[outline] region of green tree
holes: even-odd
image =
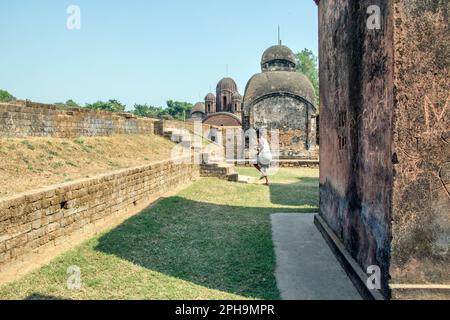
[[[297,62],[297,71],[304,74],[311,82],[314,88],[315,92],[316,104],[319,105],[319,84],[318,63],[318,59],[311,50],[305,48],[305,49],[300,52],[296,54]]]
[[[152,118],[161,118],[166,112],[167,111],[163,108],[145,104],[135,104],[132,113],[138,116]]]
[[[86,104],[85,108],[91,109],[107,111],[112,112],[124,112],[126,107],[125,105],[116,100],[109,100],[108,102],[98,101],[94,103],[90,104]]]
[[[58,102],[54,103],[56,106],[64,108],[80,108],[80,105],[76,103],[76,102],[71,99],[70,99],[65,102],[66,103]]]
[[[65,105],[70,108],[80,108],[80,105],[73,100],[71,99],[70,99],[66,101]]]
[[[186,118],[184,117],[188,118],[192,110],[193,106],[193,104],[186,102],[176,101],[171,100],[167,101],[167,112],[175,119],[179,120],[183,120]]]
[[[8,102],[15,101],[16,99],[15,97],[8,92],[4,90],[0,89],[0,102]]]

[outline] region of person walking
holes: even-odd
[[[268,142],[264,135],[264,132],[260,129],[256,130],[258,142],[257,163],[253,165],[262,175],[260,180],[265,179],[265,185],[269,186],[269,181],[267,171],[271,164],[272,160],[272,155],[269,143]]]

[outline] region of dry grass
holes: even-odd
[[[0,198],[21,192],[55,184],[92,176],[119,169],[148,164],[152,162],[169,158],[173,143],[162,137],[155,135],[117,135],[109,137],[91,137],[72,139],[44,138],[37,137],[17,138],[0,138],[0,181]]]

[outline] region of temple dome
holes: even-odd
[[[268,63],[275,61],[284,61],[289,63],[296,64],[296,59],[294,54],[290,48],[286,46],[282,45],[276,45],[267,49],[263,54],[261,61],[261,65],[263,66]]]
[[[215,101],[216,99],[215,95],[212,93],[208,93],[205,98],[205,101]]]
[[[199,102],[195,104],[191,112],[191,114],[192,114],[196,112],[200,112],[205,113],[205,104],[201,102]]]
[[[241,101],[242,100],[242,96],[241,95],[237,90],[234,94],[233,92],[232,98],[234,101],[237,100]]]
[[[297,72],[268,71],[254,75],[249,81],[246,87],[244,98],[244,104],[246,108],[250,106],[261,98],[276,94],[281,95],[285,94],[300,97],[306,100],[313,105],[315,104],[315,94],[314,87],[306,76]]]
[[[232,92],[238,91],[237,90],[237,86],[234,80],[230,78],[226,77],[219,81],[219,82],[217,85],[217,92],[227,91]]]

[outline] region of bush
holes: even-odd
[[[16,99],[15,97],[8,92],[4,90],[0,89],[0,102],[8,102],[15,101]]]

